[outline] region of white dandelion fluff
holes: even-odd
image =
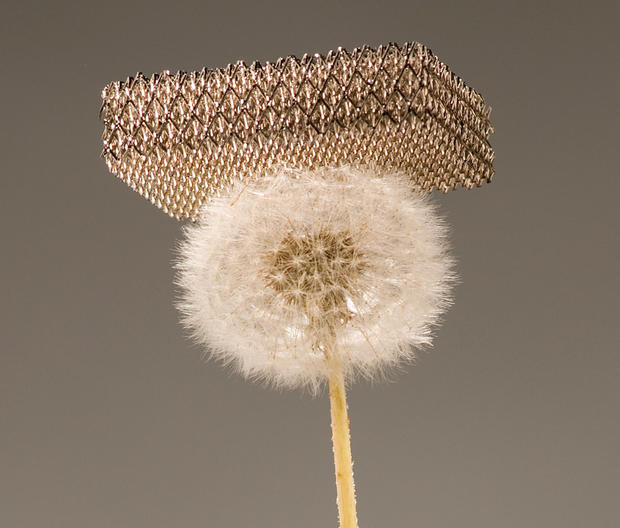
[[[369,377],[413,356],[415,348],[431,344],[433,327],[449,304],[454,265],[447,248],[446,229],[429,200],[411,190],[411,181],[401,174],[378,174],[368,169],[344,167],[297,171],[286,169],[247,184],[240,183],[204,207],[199,223],[187,227],[178,262],[179,306],[185,325],[212,355],[234,365],[245,377],[262,379],[280,386],[318,388],[329,376],[326,345],[342,366],[346,378],[358,373]]]

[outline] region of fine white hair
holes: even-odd
[[[369,378],[415,356],[415,349],[432,344],[432,330],[451,301],[450,293],[454,280],[453,261],[448,252],[447,229],[428,198],[413,191],[410,179],[398,173],[377,173],[370,169],[342,167],[329,169],[299,170],[283,169],[247,183],[241,182],[203,207],[198,223],[185,227],[185,241],[180,245],[177,282],[180,287],[179,307],[183,323],[211,355],[233,365],[245,376],[289,388],[304,386],[316,390],[328,377],[326,356],[317,336],[329,334],[348,379],[358,374]]]

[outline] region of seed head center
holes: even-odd
[[[349,319],[350,313],[347,302],[366,266],[365,260],[355,239],[349,231],[334,231],[324,228],[316,230],[290,231],[280,242],[276,250],[269,254],[265,262],[265,278],[267,285],[275,290],[288,303],[300,307],[309,314],[342,321]]]

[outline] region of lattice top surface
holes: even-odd
[[[103,91],[101,113],[104,123],[103,154],[109,170],[172,217],[196,219],[202,204],[236,181],[254,178],[278,167],[307,168],[350,164],[371,165],[379,169],[401,171],[411,176],[412,186],[424,191],[438,189],[445,192],[458,186],[473,188],[491,180],[493,173],[493,151],[487,139],[492,131],[489,119],[490,110],[481,96],[448,69],[428,48],[416,43],[370,47],[366,46],[347,52],[343,47],[323,55],[290,56],[271,63],[247,65],[241,61],[221,69],[204,69],[198,72],[160,73],[148,78],[140,73],[126,81],[110,83]]]

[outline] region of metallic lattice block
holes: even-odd
[[[404,44],[330,51],[327,55],[304,55],[301,59],[291,56],[264,65],[239,62],[222,69],[157,74],[147,78],[140,74],[123,82],[112,82],[103,91],[103,155],[111,172],[173,217],[195,219],[201,204],[235,181],[256,177],[279,166],[298,168],[352,164],[364,164],[407,173],[416,189],[448,191],[460,185],[468,189],[491,180],[493,173],[493,152],[487,140],[492,130],[489,120],[490,111],[479,94],[468,87],[427,49],[416,42]]]

